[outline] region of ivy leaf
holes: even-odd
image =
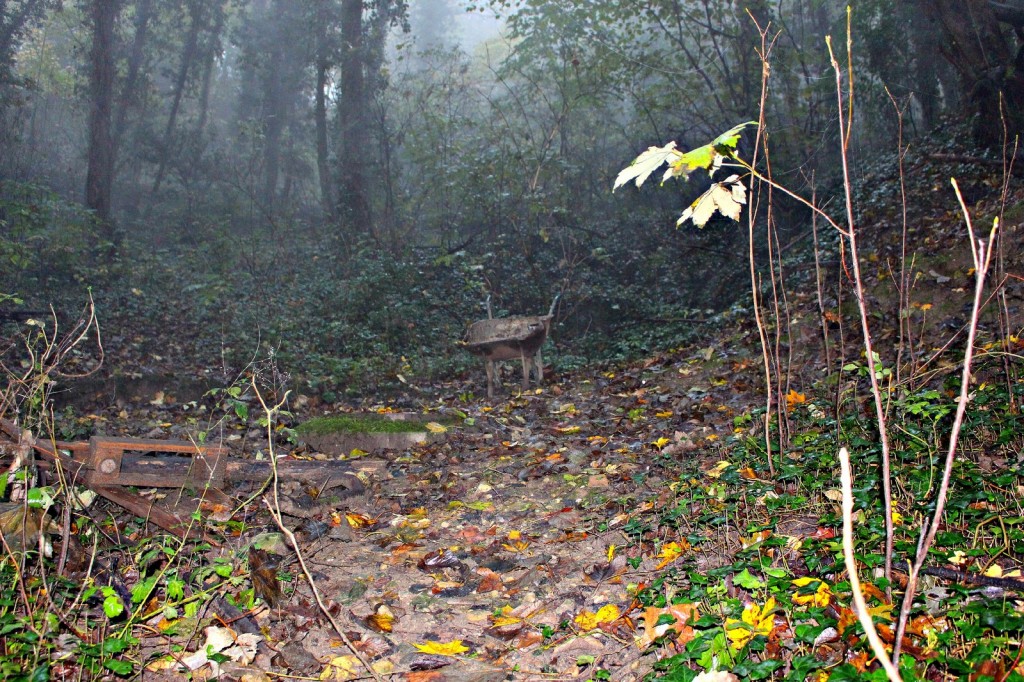
[[[108,594],[103,601],[103,609],[108,618],[113,619],[121,615],[124,611],[124,604],[118,595],[114,594]]]
[[[134,667],[131,662],[115,659],[111,659],[104,662],[104,667],[118,675],[124,677],[130,675],[133,671]]]
[[[675,142],[671,142],[663,147],[650,147],[642,153],[626,168],[619,172],[613,186],[613,191],[632,180],[639,188],[655,170],[665,163],[673,164],[684,155],[677,151]]]
[[[743,571],[735,576],[733,580],[734,584],[749,590],[757,589],[764,586],[763,581],[750,574],[748,570],[744,569]]]

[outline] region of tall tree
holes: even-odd
[[[1011,138],[1024,132],[1024,47],[1018,33],[1017,37],[1002,25],[999,19],[1010,20],[1024,12],[1009,12],[1014,3],[994,3],[987,0],[920,0],[927,15],[935,22],[946,38],[942,52],[959,74],[969,112],[977,117],[974,130],[977,141],[985,146],[1002,144],[1005,120]],[[1000,7],[1001,14],[997,16],[996,5]]]
[[[158,194],[167,166],[174,153],[174,134],[176,123],[189,74],[196,55],[199,33],[203,23],[204,0],[188,0],[187,4],[189,19],[189,29],[183,44],[177,72],[174,83],[171,106],[163,135],[162,150],[161,158],[151,193]]]
[[[363,46],[363,0],[341,0],[341,15],[340,96],[338,110],[340,129],[340,176],[339,215],[343,228],[356,232],[372,232],[370,206],[367,195],[365,162],[368,152],[368,141],[369,103],[364,70],[366,56]]]
[[[314,115],[316,134],[317,165],[320,191],[320,201],[323,214],[328,221],[332,223],[335,209],[334,193],[329,161],[328,123],[327,112],[328,89],[330,84],[330,72],[337,60],[337,51],[332,31],[337,25],[337,8],[333,0],[316,0],[313,16],[313,30],[315,38],[315,70]]]
[[[114,95],[115,67],[114,59],[115,43],[115,27],[121,4],[116,0],[92,0],[89,7],[89,16],[92,32],[92,41],[89,57],[90,73],[89,84],[90,107],[89,114],[89,135],[85,197],[86,206],[94,211],[103,233],[115,249],[119,240],[112,213],[112,196],[116,157],[112,131],[112,115]]]

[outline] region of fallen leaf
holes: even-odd
[[[817,578],[806,577],[802,577],[795,580],[791,581],[792,585],[801,591],[793,595],[793,602],[797,604],[805,605],[809,604],[818,607],[827,607],[831,599],[831,591],[827,583]],[[816,584],[813,590],[802,589]]]
[[[375,612],[366,618],[367,626],[378,632],[389,633],[393,631],[393,624],[395,620],[395,615],[386,604],[381,604],[376,607]]]
[[[425,571],[441,568],[450,568],[460,566],[463,564],[456,555],[447,549],[442,549],[426,554],[417,564],[418,568]]]
[[[613,622],[620,617],[620,612],[618,607],[613,604],[609,604],[600,608],[596,613],[585,609],[581,614],[577,615],[574,621],[585,631],[595,630],[600,624]]]
[[[689,542],[683,539],[682,543],[674,542],[667,543],[663,545],[657,557],[663,560],[654,569],[659,570],[670,563],[674,561],[686,550],[690,547]]]
[[[482,578],[476,590],[477,593],[483,593],[497,591],[503,589],[503,582],[500,575],[494,571],[485,567],[479,567],[476,571]]]
[[[365,515],[352,512],[347,512],[345,514],[345,518],[351,528],[361,528],[372,525],[375,520]]]
[[[322,681],[333,680],[339,682],[343,682],[354,679],[361,673],[361,664],[358,658],[353,655],[345,655],[332,658],[320,673],[319,678]]]
[[[740,619],[727,618],[725,624],[726,634],[731,643],[732,648],[736,651],[740,650],[756,636],[768,636],[774,628],[774,612],[776,604],[774,597],[769,597],[764,606],[759,608],[754,602],[746,605]]]
[[[431,640],[423,644],[414,643],[414,646],[420,651],[427,654],[443,656],[454,656],[459,654],[468,652],[470,649],[464,645],[461,640],[453,640],[449,642],[443,643]]]

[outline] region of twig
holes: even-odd
[[[976,240],[970,215],[955,179],[950,179],[962,209],[969,234],[971,251],[975,267],[975,289],[961,376],[961,388],[954,420],[950,435],[943,473],[934,511],[930,522],[923,522],[915,560],[909,571],[908,580],[897,626],[893,660],[897,660],[902,636],[905,631],[916,590],[918,578],[943,516],[949,490],[952,466],[955,460],[958,440],[970,395],[971,368],[986,276],[990,265],[992,252],[989,247],[995,238],[998,226],[998,218],[994,220],[988,241]]]
[[[888,679],[892,682],[901,682],[901,676],[893,662],[889,660],[885,647],[875,627],[862,592],[859,576],[857,571],[853,540],[853,508],[852,477],[849,453],[844,446],[839,452],[841,468],[842,508],[843,516],[843,541],[844,557],[850,584],[857,617],[866,635],[871,648],[877,659],[885,669]]]
[[[272,484],[271,491],[273,503],[264,496],[263,500],[275,523],[280,529],[295,553],[298,562],[318,606],[346,646],[373,677],[378,682],[383,682],[383,678],[373,668],[362,652],[358,650],[326,606],[294,534],[285,524],[280,512],[279,493],[279,483],[277,465],[277,456],[273,444],[273,415],[286,403],[289,392],[285,393],[280,402],[272,407],[268,406],[256,384],[255,375],[252,379],[252,386],[267,418],[268,453],[272,468]]]
[[[862,276],[859,265],[848,158],[849,134],[844,137],[840,157],[842,162],[849,248],[854,288],[859,310],[866,361],[874,402],[879,436],[881,444],[883,501],[885,525],[885,577],[891,584],[893,544],[892,497],[890,466],[890,453],[884,404],[878,379]],[[833,69],[835,73],[840,131],[852,125],[852,121],[843,121],[843,106],[842,74],[832,48],[831,36],[827,36],[826,40]],[[847,50],[851,51],[850,11],[847,7]],[[852,79],[848,98],[852,100]],[[849,105],[852,113],[852,101]]]

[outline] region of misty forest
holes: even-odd
[[[1024,681],[1024,186],[1019,145],[1024,126],[1024,0],[1010,0],[277,0],[0,0],[0,678],[7,680],[563,680]]]

